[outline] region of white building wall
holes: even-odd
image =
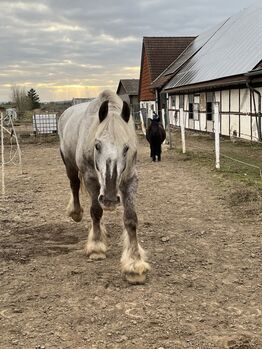
[[[217,91],[214,92],[213,101],[220,102],[221,120],[221,135],[230,136],[236,135],[238,137],[255,141],[258,140],[258,134],[256,118],[251,116],[250,114],[255,112],[254,107],[258,108],[258,97],[255,93],[255,105],[252,99],[248,88],[244,88],[240,89],[236,89]],[[186,128],[210,132],[214,132],[214,122],[206,119],[206,112],[204,107],[206,103],[205,93],[200,93],[199,104],[200,105],[199,120],[189,119],[188,111],[189,109],[189,101],[188,94],[184,95],[185,125]],[[170,115],[171,123],[177,126],[180,126],[179,104],[179,95],[172,96],[174,102],[172,106],[170,105],[171,110]],[[256,89],[262,94],[262,86]]]
[[[230,105],[230,111],[233,112],[239,112],[239,90],[237,89],[232,89],[234,90],[230,90],[230,98],[231,96]]]
[[[246,115],[240,115],[240,135],[239,137],[246,139],[251,139],[251,125],[250,116],[248,115],[250,111],[250,93],[249,89],[241,89],[240,92],[240,114],[244,113]]]
[[[145,108],[147,112],[148,117],[152,119],[153,111],[156,111],[156,101],[140,101],[140,108]]]
[[[221,102],[220,100],[221,106],[220,105],[221,111],[221,134],[229,136],[229,123],[230,125],[229,117],[230,103],[229,98],[230,94],[229,90],[224,90],[226,91],[221,91]]]
[[[199,116],[200,122],[199,121],[200,126],[200,130],[203,131],[207,131],[206,124],[206,113],[202,112],[201,111]]]
[[[216,91],[214,95],[214,101],[216,102],[220,102],[220,91]]]
[[[241,89],[240,92],[240,112],[243,113],[249,113],[250,109],[250,93],[249,89]]]
[[[236,135],[234,136],[240,137],[239,130],[239,109],[240,109],[239,105],[240,101],[239,99],[240,93],[239,89],[232,89],[234,90],[230,90],[230,130],[230,136]]]
[[[194,120],[194,127],[196,130],[200,130],[200,121]]]
[[[188,112],[185,112],[184,115],[184,123],[186,128],[189,128],[189,117]],[[189,109],[189,102],[188,95],[184,95],[184,109],[187,110]]]
[[[241,115],[240,120],[240,137],[244,139],[251,140],[251,123],[250,116],[248,115]]]

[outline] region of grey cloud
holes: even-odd
[[[87,0],[41,0],[37,1],[27,0],[11,1],[0,1],[0,40],[1,44],[0,67],[0,100],[8,99],[9,91],[2,85],[30,82],[34,84],[40,83],[67,84],[77,82],[85,84],[101,85],[110,83],[116,86],[119,78],[132,75],[132,71],[124,70],[124,67],[135,66],[140,64],[142,36],[159,36],[196,35],[251,4],[253,0],[201,0],[197,2],[193,0],[136,0],[132,2],[115,0]],[[133,76],[138,77],[138,71],[134,71]],[[20,67],[16,69],[9,68],[11,65]],[[67,59],[73,63],[64,64]]]

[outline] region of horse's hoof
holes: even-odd
[[[81,210],[75,210],[71,209],[70,204],[67,209],[67,213],[69,217],[71,217],[75,222],[79,222],[82,220],[83,214],[83,210],[81,206],[80,209]]]
[[[69,218],[70,217],[76,222],[80,222],[82,219],[83,215],[83,211],[82,211],[79,213],[73,212],[69,214]]]
[[[133,285],[145,284],[146,278],[146,273],[139,274],[130,272],[131,273],[126,273],[124,274],[126,279],[128,282],[129,283]]]
[[[97,253],[95,252],[94,252],[89,255],[89,259],[94,260],[102,260],[106,258],[106,254],[102,252]]]

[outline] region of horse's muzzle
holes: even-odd
[[[103,209],[103,210],[107,210],[111,211],[116,209],[120,204],[120,196],[118,195],[115,197],[109,198],[103,195],[99,195],[99,196],[98,200],[100,204]]]

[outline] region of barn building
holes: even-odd
[[[182,53],[195,37],[143,37],[141,59],[140,74],[139,95],[140,107],[144,109],[147,115],[150,115],[151,111],[156,109],[156,95],[154,89],[152,89],[151,84],[160,74],[167,67]]]
[[[195,130],[213,132],[214,126],[214,102],[219,102],[220,120],[220,130],[222,135],[239,137],[255,141],[261,141],[261,105],[262,83],[262,2],[258,0],[250,7],[231,17],[210,30],[199,35],[177,59],[157,77],[151,86],[156,89],[161,89],[161,93],[168,96],[169,106],[169,119],[171,124],[180,126],[180,108],[184,110],[186,128]]]

